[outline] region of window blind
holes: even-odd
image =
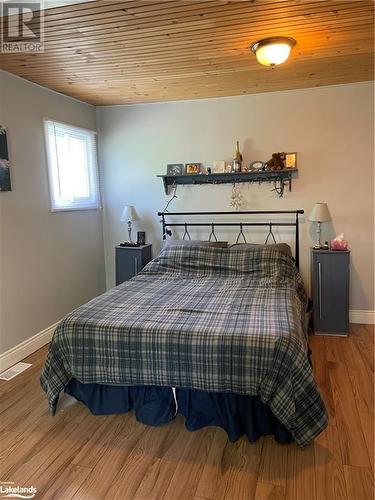
[[[66,124],[47,119],[45,119],[45,131],[51,206],[52,211],[66,210],[95,209],[100,207],[100,201],[98,178],[96,133],[92,131],[83,129]]]

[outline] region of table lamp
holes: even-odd
[[[131,233],[132,229],[132,223],[138,220],[139,220],[136,212],[134,206],[130,205],[126,205],[123,210],[121,216],[120,221],[123,222],[127,222],[128,228],[128,242],[126,243],[134,244],[135,246],[136,243],[132,241]]]
[[[317,223],[317,240],[314,248],[318,249],[321,248],[321,243],[320,239],[321,233],[321,223],[331,220],[327,204],[325,203],[316,203],[309,217],[309,220]]]

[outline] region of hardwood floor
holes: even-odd
[[[47,352],[45,347],[25,360],[34,366],[9,382],[0,381],[0,482],[11,481],[23,487],[32,485],[37,488],[36,499],[79,500],[111,499],[174,500],[180,499],[203,500],[271,499],[276,500],[373,500],[373,471],[374,429],[373,405],[374,335],[373,326],[352,324],[352,334],[347,338],[311,337],[315,373],[330,415],[330,424],[311,446],[302,451],[295,445],[278,445],[271,437],[263,438],[253,445],[243,438],[233,444],[229,443],[224,430],[212,427],[189,433],[184,427],[183,419],[179,417],[170,425],[158,428],[151,428],[137,422],[133,413],[114,416],[94,416],[80,403],[62,406],[54,417],[49,417],[45,395],[39,385],[39,374]]]

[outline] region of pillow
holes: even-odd
[[[191,240],[178,240],[166,239],[163,244],[163,248],[169,247],[172,246],[201,246],[208,247],[227,248],[228,246],[228,242],[224,241],[215,241],[209,242],[211,241]]]
[[[292,257],[292,253],[291,249],[289,245],[285,243],[271,244],[264,244],[244,243],[237,243],[229,246],[229,248],[234,248],[232,247],[240,246],[246,248],[254,248],[259,247],[257,248],[266,247],[271,247],[277,249],[278,249],[290,257]]]

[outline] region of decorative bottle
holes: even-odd
[[[236,150],[232,165],[232,172],[241,172],[243,159],[242,155],[239,149],[239,141],[237,141],[236,144]]]

